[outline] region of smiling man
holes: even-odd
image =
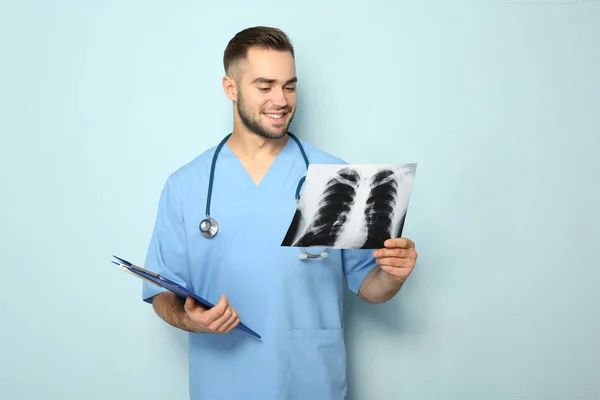
[[[284,82],[278,82],[277,80],[259,77],[244,85],[244,76],[239,66],[236,72],[231,73],[234,78],[226,76],[224,80],[225,89],[228,95],[237,105],[237,116],[243,125],[253,133],[267,139],[279,139],[285,136],[288,128],[293,119],[295,108],[295,97],[283,94],[273,96],[269,104],[262,104],[263,100],[274,87],[282,86],[287,94],[295,93],[297,80],[295,77]],[[268,63],[273,54],[265,50],[251,49],[248,52],[248,63]],[[246,100],[243,95],[243,89],[245,85],[255,88],[253,93],[247,90],[254,97]],[[234,100],[236,86],[241,88]],[[251,103],[256,103],[253,108]]]
[[[327,257],[303,257],[303,250],[280,245],[296,209],[296,194],[309,163],[342,164],[342,160],[320,150],[288,132],[297,106],[297,82],[294,50],[285,32],[271,27],[255,27],[241,31],[231,39],[225,51],[223,89],[233,105],[233,130],[223,140],[171,174],[162,190],[157,217],[144,267],[170,279],[215,303],[215,307],[207,310],[189,298],[184,301],[160,288],[144,284],[143,297],[166,322],[189,333],[189,387],[191,400],[276,399],[333,400],[346,398],[346,353],[343,323],[343,294],[346,286],[366,301],[376,303],[387,301],[396,294],[413,269],[417,258],[414,243],[406,238],[389,238],[381,250],[329,250]],[[236,328],[241,321],[261,335],[260,339]]]

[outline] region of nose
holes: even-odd
[[[285,93],[283,89],[276,89],[272,90],[272,96],[271,101],[273,105],[279,107],[283,107],[287,106],[288,102],[288,100]]]

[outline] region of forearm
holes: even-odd
[[[170,325],[189,332],[204,332],[206,331],[193,322],[189,317],[184,308],[185,300],[177,296],[171,292],[166,292],[156,295],[153,299],[153,308],[157,315]]]
[[[359,291],[359,296],[364,300],[370,303],[382,303],[387,301],[397,294],[405,280],[392,280],[388,274],[377,266],[366,276]]]

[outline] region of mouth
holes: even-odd
[[[286,112],[282,112],[278,113],[264,113],[268,120],[275,122],[282,122],[284,121],[287,114]]]

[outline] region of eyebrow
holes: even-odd
[[[278,81],[274,79],[262,78],[264,77],[260,77],[255,79],[252,81],[252,84],[262,83],[263,84],[274,84]],[[286,85],[292,83],[296,83],[298,79],[296,77],[293,78],[285,82]]]

